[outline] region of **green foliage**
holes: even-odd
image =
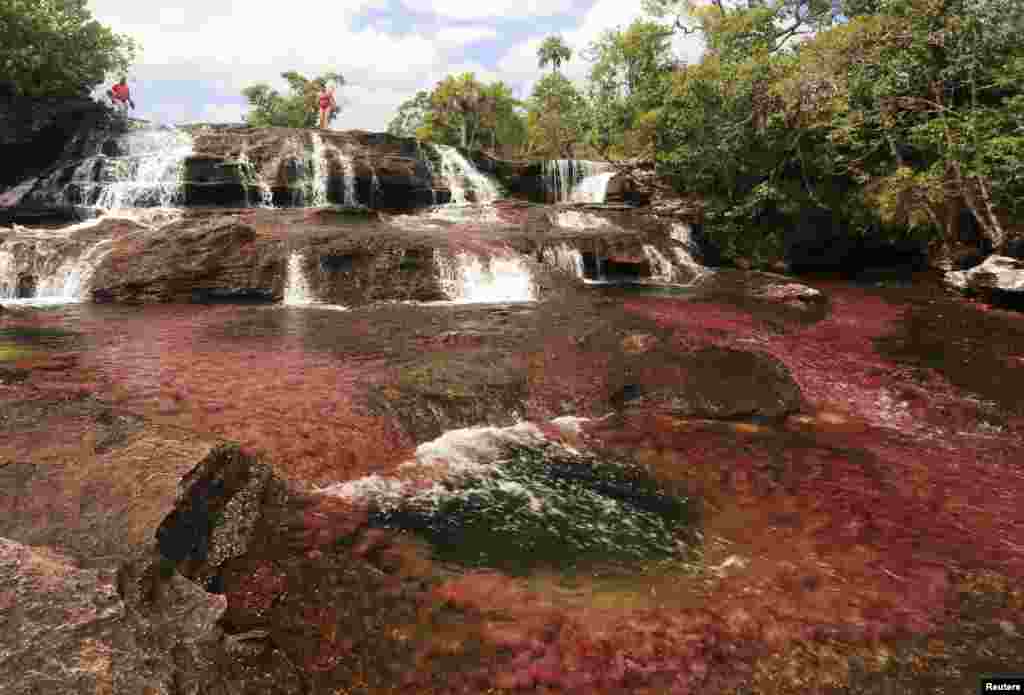
[[[1,0],[0,10],[0,77],[12,82],[17,93],[28,96],[84,96],[110,76],[126,73],[137,53],[138,46],[129,36],[117,34],[94,20],[85,0]]]
[[[563,38],[558,35],[546,37],[538,49],[538,66],[542,69],[549,64],[552,66],[552,72],[557,72],[563,62],[568,62],[572,56],[572,51],[565,43]]]
[[[589,142],[605,156],[651,156],[654,139],[653,124],[668,88],[675,62],[670,49],[671,29],[660,23],[636,20],[625,30],[608,30],[589,47],[588,56],[592,60],[588,89],[590,112]]]
[[[459,75],[450,75],[439,82],[431,92],[420,91],[411,99],[401,104],[387,131],[398,136],[413,137],[426,141],[472,149],[488,145],[492,151],[500,147],[518,151],[526,141],[526,129],[519,102],[513,97],[510,88],[501,81],[489,85],[479,82],[472,72]]]
[[[1024,166],[1024,120],[1021,116],[1022,50],[1024,43],[1024,7],[1012,0],[875,0],[842,3],[842,18],[813,3],[715,3],[698,7],[660,0],[649,5],[664,16],[676,11],[675,29],[700,33],[709,49],[701,63],[677,70],[667,97],[657,112],[656,140],[658,166],[679,190],[699,194],[707,203],[709,230],[729,255],[761,256],[777,246],[780,232],[810,215],[831,214],[834,225],[880,235],[911,233],[950,238],[954,234],[961,207],[968,208],[997,249],[1007,239],[1005,220],[1020,212]],[[794,42],[804,32],[811,38]]]
[[[528,102],[527,119],[527,128],[529,136],[529,152],[531,156],[549,159],[572,158],[574,146],[583,142],[588,114],[585,101],[573,84],[559,72],[552,72],[541,79],[536,85]]]
[[[254,127],[273,127],[314,128],[318,123],[318,94],[323,87],[332,83],[338,87],[344,86],[345,82],[344,77],[339,73],[326,73],[311,80],[293,70],[281,74],[288,84],[291,92],[284,96],[263,82],[246,88],[241,92],[249,102],[250,110],[246,116],[247,123]],[[340,112],[340,105],[336,105],[329,114],[328,123],[332,122]]]
[[[431,108],[430,93],[421,89],[413,98],[406,101],[401,104],[395,116],[388,125],[387,132],[393,135],[401,137],[415,137],[418,130],[424,127]]]

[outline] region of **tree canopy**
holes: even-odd
[[[480,83],[472,72],[458,75],[450,75],[437,83],[432,91],[421,91],[399,106],[398,112],[389,125],[388,130],[392,134],[418,138],[422,140],[472,149],[481,146],[489,146],[493,151],[501,147],[517,151],[526,140],[526,130],[519,101],[514,98],[509,87],[501,81],[490,84]]]
[[[572,56],[572,51],[566,44],[561,36],[557,35],[546,37],[538,49],[538,65],[542,70],[546,65],[551,64],[553,72],[557,72],[563,62],[568,62]]]
[[[344,86],[345,80],[341,73],[333,72],[323,74],[313,79],[309,79],[295,71],[290,71],[280,74],[289,85],[290,93],[284,96],[263,82],[245,88],[242,93],[249,102],[250,109],[246,116],[247,124],[256,127],[271,127],[314,128],[318,122],[318,94],[323,87],[333,84],[337,87]],[[336,98],[337,105],[332,108],[327,121],[332,122],[340,112],[340,99]]]
[[[84,96],[109,77],[126,73],[136,56],[138,45],[128,36],[115,33],[95,20],[86,6],[86,0],[4,0],[0,6],[0,78],[10,82],[18,94],[29,96]]]

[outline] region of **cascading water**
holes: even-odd
[[[259,207],[266,208],[274,208],[273,199],[273,192],[256,167],[248,157],[246,152],[243,149],[238,156],[239,165],[242,171],[243,183],[246,187],[251,186],[255,186],[259,192],[260,196],[260,202]]]
[[[181,203],[183,199],[182,177],[185,159],[193,152],[193,142],[191,136],[181,130],[161,128],[157,129],[134,129],[120,138],[119,145],[126,152],[123,156],[106,158],[103,167],[103,182],[95,185],[100,189],[94,206],[103,209],[142,207],[170,207]],[[75,172],[81,171],[84,179],[89,162],[84,162]]]
[[[288,306],[307,306],[314,303],[308,280],[302,268],[302,257],[300,253],[294,251],[289,254],[287,265],[287,272],[284,296],[284,304]]]
[[[451,257],[435,250],[435,259],[443,291],[451,301],[458,303],[496,303],[532,301],[537,297],[531,273],[522,259],[517,256],[496,256],[483,260],[472,254],[461,252]]]
[[[643,251],[648,260],[651,271],[651,278],[663,282],[674,282],[677,278],[677,270],[670,260],[663,255],[658,249],[653,246],[645,244],[643,247]]]
[[[317,133],[311,134],[312,148],[309,167],[310,177],[306,185],[309,190],[309,207],[321,207],[328,204],[327,190],[328,184],[328,171],[324,161],[324,146],[321,138]]]
[[[501,193],[498,188],[492,180],[477,170],[456,148],[445,145],[432,145],[441,157],[442,169],[442,176],[451,193],[451,204],[466,204],[467,200],[467,189],[461,182],[469,181],[476,203],[483,203],[492,202],[500,197]]]
[[[604,203],[608,182],[614,174],[607,171],[608,164],[586,160],[577,160],[561,159],[545,161],[541,167],[546,191],[553,194],[555,203],[584,202]]]
[[[670,236],[677,244],[672,249],[679,266],[688,270],[694,275],[693,283],[714,272],[707,267],[702,265],[695,260],[692,254],[700,251],[697,245],[693,239],[690,225],[683,223],[674,223],[670,231]]]
[[[61,258],[61,251],[49,240],[42,238],[35,240],[27,240],[23,243],[32,244],[33,248],[23,255],[28,260],[19,263],[14,253],[0,249],[0,300],[7,302],[14,300],[35,304],[74,303],[83,301],[86,297],[96,268],[112,251],[113,239],[104,239],[88,247],[80,255]],[[19,296],[23,278],[32,278],[32,289],[28,296]]]
[[[565,243],[555,245],[549,246],[544,248],[542,254],[545,262],[566,272],[571,274],[580,279],[584,279],[584,264],[581,251]]]
[[[343,205],[347,207],[359,207],[359,203],[357,198],[355,185],[356,181],[356,173],[354,164],[351,156],[337,148],[335,151],[341,164],[344,176],[344,194]]]
[[[578,203],[591,203],[602,204],[606,201],[608,185],[611,180],[616,174],[613,172],[604,172],[594,175],[585,177],[573,190],[571,194],[571,201]]]

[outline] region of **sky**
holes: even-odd
[[[640,0],[333,0],[294,0],[266,5],[239,0],[168,0],[167,4],[122,0],[92,0],[88,4],[95,18],[118,33],[127,33],[142,44],[141,54],[127,76],[136,107],[132,116],[165,124],[193,122],[241,122],[247,107],[241,89],[262,81],[283,92],[288,90],[279,73],[294,69],[310,78],[326,72],[342,72],[348,84],[339,92],[344,107],[332,128],[384,131],[401,103],[450,74],[471,71],[483,82],[504,80],[518,97],[526,98],[540,74],[535,51],[545,36],[560,33],[575,53],[562,70],[569,78],[582,82],[590,66],[580,53],[605,30],[625,26],[642,15]],[[682,38],[673,46],[679,56],[693,62],[699,55],[699,46]],[[101,95],[110,85],[101,85],[94,94]]]

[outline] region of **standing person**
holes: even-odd
[[[321,89],[318,96],[319,114],[319,129],[326,129],[330,115],[336,105],[333,88],[328,88],[325,83]]]
[[[107,93],[113,106],[121,116],[127,117],[127,109],[129,104],[133,110],[135,106],[130,96],[130,91],[127,84],[126,78],[122,77],[119,82],[112,87]]]

